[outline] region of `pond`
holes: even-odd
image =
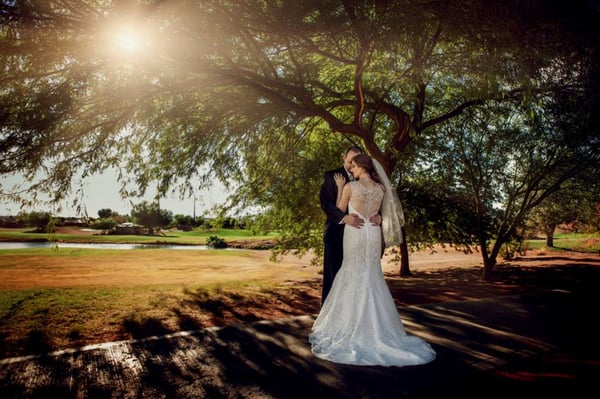
[[[75,248],[98,249],[161,249],[184,250],[204,250],[211,249],[210,247],[203,245],[170,245],[148,244],[128,244],[94,243],[80,243],[58,242],[0,242],[0,250],[5,249],[27,249],[48,248],[52,248],[56,247],[61,248]]]

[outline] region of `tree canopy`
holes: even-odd
[[[32,182],[15,193],[2,188],[2,195],[27,202],[44,192],[56,201],[78,188],[74,182],[110,167],[118,169],[123,195],[143,194],[153,182],[161,195],[176,189],[183,195],[193,194],[192,177],[199,177],[201,187],[217,180],[239,188],[230,203],[244,208],[254,205],[266,210],[265,215],[283,228],[285,242],[319,248],[317,228],[322,221],[316,194],[322,171],[339,163],[345,144],[357,143],[383,164],[395,183],[400,184],[420,136],[449,125],[467,111],[511,104],[540,104],[547,98],[580,98],[582,92],[597,93],[598,50],[598,7],[594,2],[579,0],[569,2],[500,0],[434,1],[289,0],[125,1],[1,1],[0,60],[3,70],[0,99],[3,124],[0,131],[0,174],[22,173]]]

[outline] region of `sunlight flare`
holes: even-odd
[[[116,32],[114,38],[116,44],[120,51],[120,52],[129,53],[139,52],[142,47],[142,39],[139,33],[131,29],[125,29]]]

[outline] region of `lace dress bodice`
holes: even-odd
[[[384,195],[384,190],[382,185],[378,184],[372,188],[368,188],[356,180],[349,183],[351,187],[351,192],[349,204],[350,208],[364,217],[368,218],[370,216],[378,212]]]

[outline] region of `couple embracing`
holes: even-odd
[[[401,242],[402,211],[397,197],[381,165],[364,153],[360,147],[352,146],[343,155],[344,167],[326,172],[320,194],[321,207],[327,216],[324,240],[324,257],[322,307],[313,325],[309,340],[312,351],[317,357],[338,363],[358,365],[403,366],[424,364],[433,360],[436,354],[429,344],[419,337],[407,335],[382,272],[381,259],[383,245],[390,246]]]

